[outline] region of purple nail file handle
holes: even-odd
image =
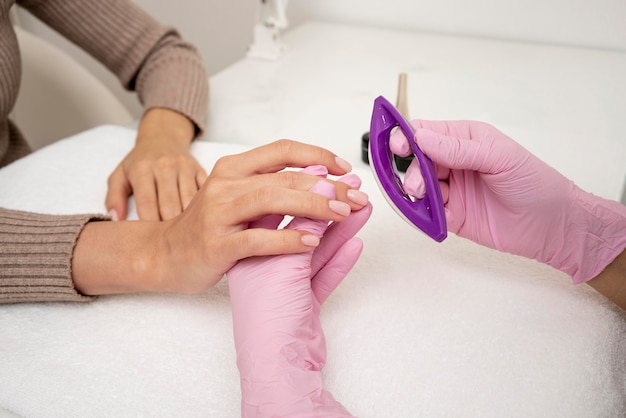
[[[413,139],[415,133],[413,128],[393,105],[380,95],[375,101],[371,120],[369,150],[370,163],[379,186],[389,203],[402,218],[425,233],[436,241],[441,242],[447,237],[447,228],[441,191],[433,163],[419,148]],[[408,139],[413,152],[418,161],[425,184],[426,193],[423,199],[414,200],[404,191],[401,180],[394,167],[394,158],[389,146],[389,142],[392,129],[398,125]]]

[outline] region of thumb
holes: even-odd
[[[325,234],[320,244],[314,251],[312,262],[312,275],[316,276],[319,271],[331,260],[345,243],[354,237],[357,232],[361,229],[370,217],[373,209],[371,203],[369,203],[358,211],[352,213],[347,218],[340,222],[333,222]]]
[[[352,238],[343,245],[314,277],[311,284],[313,293],[321,306],[328,297],[337,287],[356,263],[363,249],[363,242],[358,238]]]

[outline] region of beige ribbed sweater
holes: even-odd
[[[208,93],[208,78],[200,57],[193,46],[183,41],[175,30],[160,24],[128,0],[29,0],[16,2],[100,61],[115,74],[126,88],[137,91],[140,100],[145,108],[162,107],[177,111],[189,117],[201,133],[207,109]],[[91,299],[76,293],[71,278],[71,257],[78,235],[88,221],[106,219],[98,215],[53,216],[14,211],[0,208],[0,303],[48,301],[81,301]],[[21,70],[18,44],[9,17],[9,10],[15,0],[0,0],[0,168],[30,152],[27,142],[7,117],[15,103],[19,87]]]

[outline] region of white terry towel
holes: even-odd
[[[586,286],[572,286],[568,277],[538,263],[487,249],[452,235],[439,245],[403,222],[383,200],[369,171],[356,170],[375,207],[373,217],[360,233],[366,247],[358,264],[323,307],[322,318],[328,341],[328,363],[325,369],[326,387],[357,417],[617,417],[626,415],[626,315]],[[208,292],[192,296],[163,294],[108,296],[87,304],[53,303],[0,306],[0,412],[27,417],[239,417],[239,387],[232,336],[227,284],[223,281]],[[105,212],[106,178],[133,145],[135,131],[106,125],[59,142],[0,170],[0,206],[46,213]],[[229,144],[195,142],[192,151],[208,171],[220,156],[245,151],[246,147]]]

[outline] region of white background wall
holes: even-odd
[[[626,0],[620,0],[430,0],[290,0],[288,16],[292,27],[306,20],[319,20],[463,35],[559,44],[626,51]],[[252,27],[256,20],[260,0],[181,0],[173,1],[135,0],[139,4],[161,21],[177,26],[184,37],[195,44],[204,58],[207,67],[213,75],[244,56],[252,37]],[[123,91],[114,78],[96,62],[52,32],[26,13],[20,12],[21,23],[27,29],[53,41],[74,56],[107,84],[136,117],[140,114],[140,108],[134,95]]]
[[[626,0],[523,0],[362,0],[291,0],[289,11],[299,19],[315,19],[362,24],[373,24],[379,26],[505,39],[510,39],[626,50]]]

